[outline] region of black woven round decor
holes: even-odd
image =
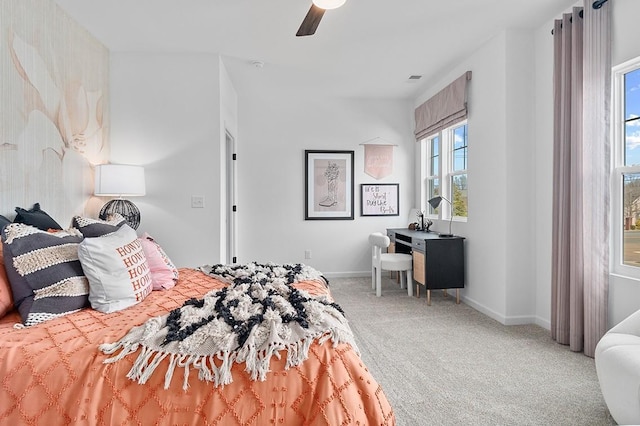
[[[136,206],[131,201],[123,199],[113,199],[105,204],[99,212],[99,218],[103,220],[108,220],[108,216],[114,213],[118,213],[124,217],[128,225],[133,229],[137,229],[140,223],[140,212]]]

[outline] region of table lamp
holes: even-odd
[[[447,199],[441,196],[437,196],[428,200],[428,202],[431,206],[431,207],[435,209],[439,206],[442,201],[443,200],[447,201],[450,205],[452,210],[450,216],[451,216],[449,226],[449,232],[448,234],[444,234],[442,233],[438,235],[441,237],[453,237],[451,230],[452,221],[453,217],[453,207],[451,202]]]
[[[124,217],[128,225],[137,230],[140,223],[140,213],[135,204],[130,201],[122,198],[133,196],[141,196],[145,195],[145,183],[144,168],[141,166],[118,164],[102,164],[95,167],[95,186],[94,195],[99,196],[110,196],[119,197],[106,203],[100,211],[99,218],[107,221],[109,214],[118,213]]]

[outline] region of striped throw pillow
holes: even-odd
[[[24,325],[30,326],[68,314],[89,306],[88,302],[89,286],[78,257],[78,246],[83,238],[77,231],[46,232],[25,224],[13,223],[6,226],[2,232],[2,238],[5,266],[13,294],[14,304],[20,312]]]

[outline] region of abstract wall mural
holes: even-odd
[[[0,213],[11,218],[15,206],[30,208],[36,201],[64,226],[74,214],[90,214],[94,209],[90,202],[93,189],[93,165],[107,162],[109,155],[109,89],[109,52],[103,45],[66,14],[52,0],[1,0],[0,5]]]

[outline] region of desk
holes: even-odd
[[[446,290],[456,288],[456,303],[460,303],[459,289],[464,287],[464,237],[457,236],[451,237],[441,237],[436,233],[410,230],[403,228],[392,228],[387,230],[387,235],[391,241],[389,248],[392,252],[413,254],[413,279],[416,283],[416,293],[419,298],[420,285],[426,287],[427,297],[427,304],[431,305],[431,289],[438,289]]]

